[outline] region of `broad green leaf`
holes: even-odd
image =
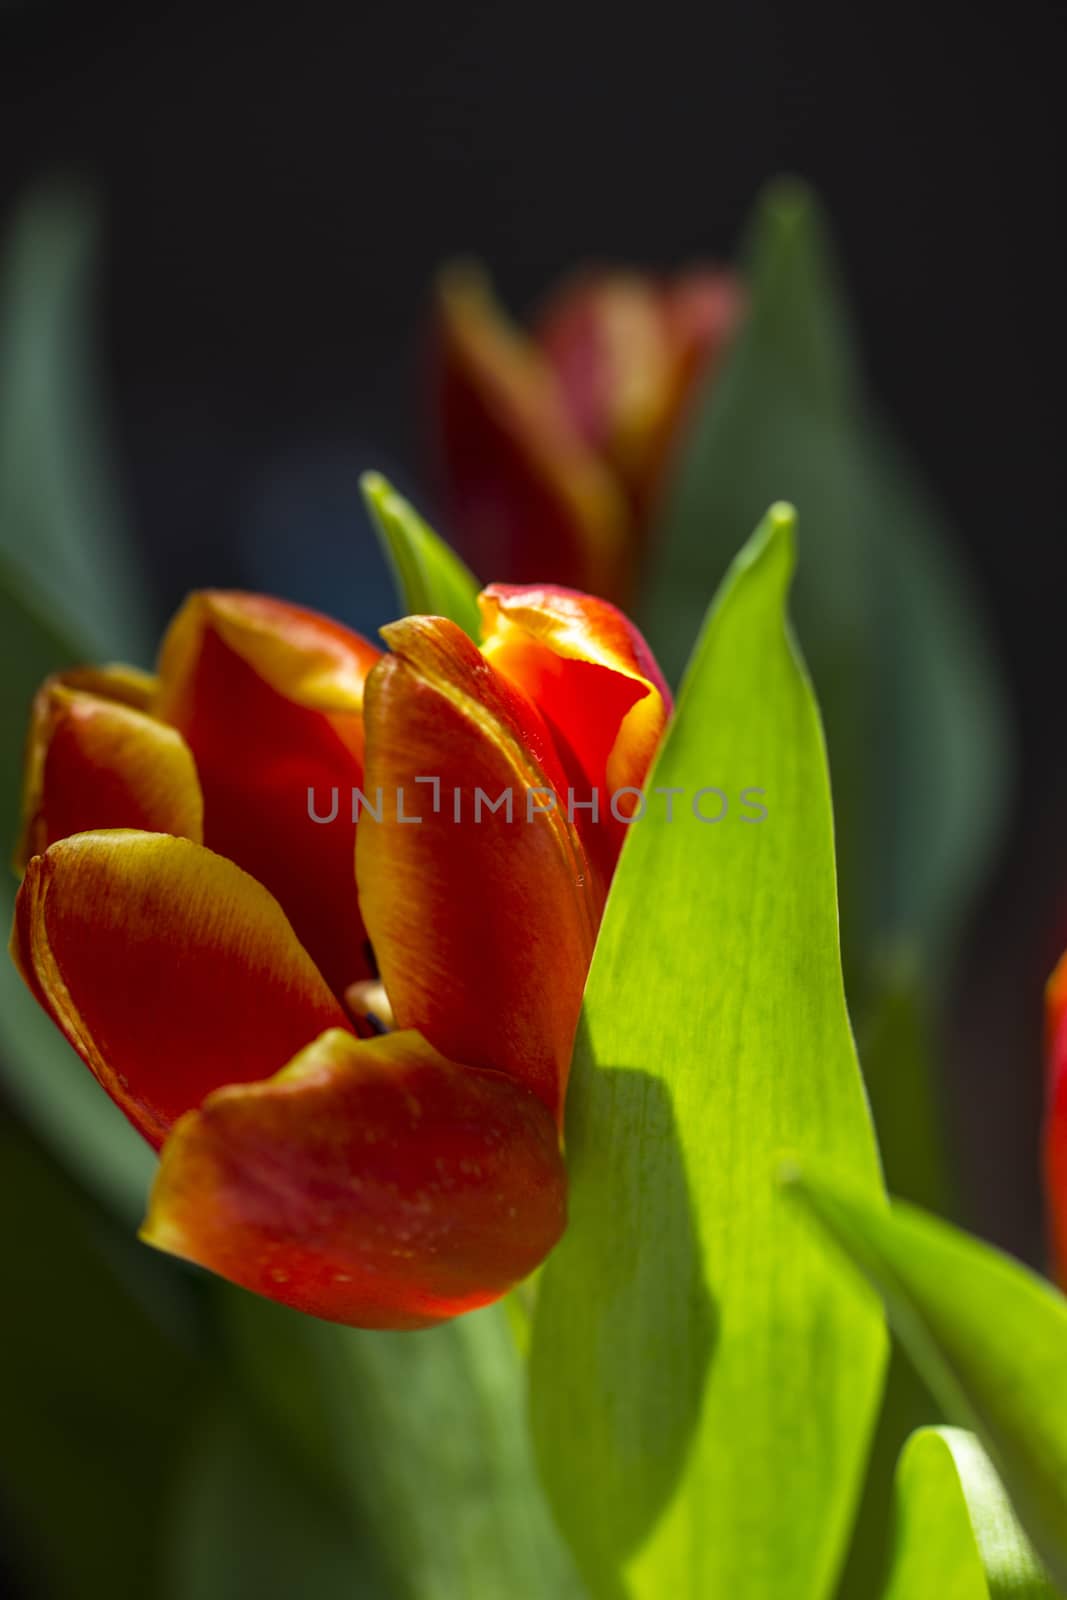
[[[228,1311],[240,1368],[330,1492],[342,1494],[369,1553],[396,1600],[458,1600],[467,1596],[522,1596],[524,1600],[577,1600],[583,1595],[569,1554],[552,1521],[536,1473],[525,1414],[526,1378],[503,1307],[497,1305],[420,1334],[364,1333],[331,1327],[242,1295],[233,1297]]]
[[[407,613],[447,616],[477,641],[480,637],[480,620],[476,599],[480,585],[461,560],[380,474],[369,472],[361,477],[363,492],[385,555],[394,572],[399,596]]]
[[[0,1478],[14,1551],[53,1600],[136,1600],[155,1593],[162,1502],[197,1378],[196,1361],[172,1334],[182,1323],[164,1296],[140,1292],[158,1283],[157,1263],[114,1229],[9,1119],[0,1124],[0,1251],[4,1274],[4,1358],[0,1365],[0,1413],[4,1417]],[[165,1308],[171,1332],[163,1332],[159,1317]]]
[[[1055,1600],[1056,1593],[1038,1563],[987,1455],[972,1434],[956,1428],[926,1428],[913,1434],[902,1454],[897,1473],[894,1537],[890,1569],[881,1600],[917,1600],[928,1595],[933,1600]]]
[[[1003,1254],[918,1209],[897,1201],[887,1213],[839,1181],[829,1182],[803,1171],[793,1175],[792,1186],[799,1198],[883,1298],[891,1322],[950,1419],[974,1431],[983,1442],[1037,1552],[1058,1584],[1067,1581],[1067,1300],[1043,1280]]]
[[[1002,699],[966,571],[923,488],[867,402],[823,217],[814,199],[799,183],[775,184],[760,203],[748,253],[751,311],[732,358],[699,407],[669,498],[645,618],[646,630],[670,676],[678,672],[704,602],[764,505],[778,496],[797,503],[806,522],[806,552],[796,589],[795,611],[827,728],[838,837],[846,963],[852,992],[873,950],[916,943],[926,963],[951,941],[995,838],[1010,769]]]
[[[535,1441],[554,1509],[597,1596],[823,1600],[838,1570],[858,1491],[886,1354],[884,1326],[871,1296],[845,1291],[775,1191],[776,1152],[792,1142],[841,1162],[876,1207],[882,1194],[876,1151],[844,1002],[838,944],[831,806],[819,716],[784,616],[793,559],[793,514],[777,506],[738,560],[711,612],[683,687],[678,713],[647,785],[647,814],[633,825],[612,888],[589,979],[568,1099],[567,1146],[571,1177],[570,1228],[541,1275],[530,1362]],[[713,785],[728,794],[728,812],[718,824],[695,820],[693,797]],[[740,797],[757,788],[767,816],[755,823]],[[708,791],[699,804],[710,819],[722,805]],[[665,790],[680,791],[669,819]]]
[[[99,434],[101,405],[91,380],[89,294],[95,234],[92,210],[81,192],[48,187],[25,203],[7,240],[0,285],[0,739],[0,916],[10,926],[15,883],[3,877],[17,830],[25,731],[31,696],[47,673],[79,660],[139,655],[149,618],[140,595],[135,554],[125,542]],[[150,1153],[27,993],[5,956],[0,962],[0,1068],[19,1106],[58,1155],[132,1222],[138,1219],[153,1162]]]

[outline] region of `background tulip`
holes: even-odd
[[[519,582],[555,581],[631,604],[664,476],[681,436],[695,385],[712,381],[743,313],[743,291],[732,271],[694,270],[666,280],[622,269],[582,273],[557,291],[527,333],[509,322],[479,268],[458,265],[443,273],[437,293],[432,406],[446,506],[455,540],[476,571],[503,570]]]
[[[617,844],[609,823],[576,828],[567,809],[568,782],[643,779],[670,702],[641,636],[613,607],[564,591],[487,590],[485,651],[445,617],[410,617],[383,630],[389,654],[318,614],[254,595],[214,592],[192,595],[166,632],[156,678],[114,667],[51,678],[34,700],[24,793],[23,878],[11,948],[25,983],[131,1122],[164,1155],[141,1237],[265,1295],[326,1318],[367,1327],[420,1327],[494,1300],[544,1259],[565,1226],[562,1109],[581,995]],[[567,718],[566,695],[585,671],[584,722]],[[323,790],[334,798],[324,821],[312,802]],[[377,794],[359,821],[354,795]],[[528,790],[552,800],[528,810]]]
[[[1060,1280],[1067,1285],[1067,957],[1064,957],[1049,981],[1046,997],[1047,1013],[1047,1105],[1045,1132],[1044,1163],[1052,1245]]]

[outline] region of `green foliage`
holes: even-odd
[[[166,1494],[196,1373],[193,1357],[173,1336],[184,1328],[181,1303],[166,1304],[170,1333],[159,1324],[162,1296],[141,1296],[131,1259],[139,1247],[114,1235],[83,1193],[62,1177],[28,1138],[0,1122],[0,1171],[3,1179],[0,1236],[5,1292],[4,1359],[0,1366],[0,1409],[5,1423],[0,1478],[18,1556],[49,1597],[61,1600],[138,1600],[155,1591]],[[158,1275],[148,1285],[159,1291]]]
[[[480,637],[480,620],[476,599],[480,585],[461,560],[381,475],[368,471],[361,480],[365,499],[384,553],[394,573],[399,597],[406,613],[447,616],[477,641]]]
[[[845,1185],[805,1174],[792,1177],[796,1195],[883,1298],[892,1325],[951,1419],[974,1431],[983,1443],[1038,1554],[1058,1584],[1067,1584],[1067,1385],[1067,1300],[1046,1282],[992,1248],[909,1205],[898,1202],[887,1212]]]
[[[175,1484],[165,1545],[163,1600],[323,1600],[391,1600],[389,1590],[357,1544],[341,1511],[317,1492],[317,1487],[288,1452],[278,1437],[221,1399],[199,1411]]]
[[[341,1499],[390,1600],[441,1600],[514,1594],[528,1600],[579,1600],[582,1591],[566,1548],[552,1524],[536,1474],[525,1421],[525,1373],[501,1305],[419,1334],[362,1333],[321,1324],[234,1292],[227,1299],[236,1360],[264,1405],[320,1476],[325,1494]]]
[[[655,792],[622,857],[589,981],[568,1111],[571,1229],[524,1302],[521,1342],[498,1306],[421,1335],[362,1334],[318,1324],[146,1255],[23,1134],[3,1124],[4,1258],[11,1304],[2,1392],[6,1445],[0,1477],[21,1563],[53,1600],[157,1593],[169,1600],[355,1596],[355,1600],[671,1599],[828,1600],[842,1565],[876,1411],[886,1349],[878,1300],[834,1262],[773,1181],[783,1147],[840,1175],[844,1190],[807,1179],[800,1193],[869,1279],[946,1411],[981,1437],[1036,1549],[1061,1581],[1067,1568],[1067,1311],[1060,1296],[1002,1257],[901,1204],[887,1212],[844,1002],[837,935],[833,825],[819,714],[784,618],[792,567],[792,513],[778,506],[732,569],[704,628],[651,790],[683,790],[672,804]],[[927,503],[865,404],[817,211],[796,187],[770,196],[754,240],[752,317],[714,398],[698,419],[674,497],[649,617],[656,644],[675,668],[728,558],[774,493],[800,500],[806,553],[795,602],[826,711],[842,837],[846,929],[864,1008],[867,1073],[894,1187],[936,1208],[947,1200],[929,1077],[928,977],[950,942],[994,832],[1006,771],[998,698],[960,574]],[[16,219],[0,285],[0,833],[13,842],[28,701],[45,674],[79,659],[146,659],[154,623],[108,470],[90,359],[94,213],[82,192],[56,187],[33,196]],[[886,1600],[1020,1600],[1050,1593],[988,1458],[968,1434],[924,1429],[901,1456]],[[0,1062],[16,1103],[71,1172],[132,1227],[154,1159],[4,964],[0,964]],[[385,480],[369,473],[362,487],[407,610],[444,614],[478,638],[477,580]],[[922,1390],[894,1377],[849,1573],[866,1600],[885,1532],[874,1509]],[[721,822],[697,821],[691,797],[711,785],[728,795]],[[758,788],[764,820],[741,798]],[[906,947],[911,967],[884,964]]]
[[[912,1435],[901,1457],[897,1475],[894,1538],[890,1570],[881,1600],[915,1600],[928,1595],[933,1600],[1055,1600],[1055,1592],[1036,1560],[989,1459],[973,1435],[955,1428],[925,1428]]]
[[[830,800],[821,730],[812,694],[783,614],[793,563],[793,513],[779,506],[735,564],[705,627],[649,787],[685,791],[670,822],[662,798],[631,831],[612,888],[589,980],[568,1105],[571,1225],[542,1275],[531,1350],[534,1436],[553,1505],[596,1595],[816,1598],[827,1594],[841,1558],[878,1399],[886,1341],[872,1298],[846,1291],[776,1193],[773,1156],[785,1142],[834,1157],[877,1206],[883,1191],[844,1001],[838,945]],[[701,824],[690,810],[694,792],[714,783],[728,790],[732,805],[722,823]],[[743,786],[762,788],[766,819],[748,823],[734,801]]]
[[[649,637],[670,675],[678,673],[708,596],[768,500],[778,497],[797,503],[804,518],[805,554],[797,584],[795,612],[826,724],[835,799],[846,959],[853,999],[871,958],[904,943],[917,949],[924,965],[941,956],[959,925],[995,837],[1010,768],[1001,698],[966,575],[925,492],[867,403],[823,218],[815,199],[799,184],[773,185],[759,209],[748,253],[750,313],[731,360],[698,410],[670,498],[645,616]]]
[[[97,658],[145,661],[154,646],[153,619],[135,549],[128,539],[104,438],[105,409],[96,381],[92,300],[97,250],[97,217],[90,195],[73,185],[53,184],[33,190],[17,212],[6,240],[0,276],[0,568],[28,599],[50,615],[59,633]]]

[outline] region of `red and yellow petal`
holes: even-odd
[[[354,883],[354,833],[351,791],[362,783],[364,683],[381,652],[356,634],[318,614],[263,597],[238,593],[207,592],[193,595],[172,623],[161,649],[157,714],[182,732],[195,758],[204,794],[204,843],[254,874],[278,898],[299,936],[338,995],[351,983],[371,976]]]
[[[544,724],[533,705],[490,665],[457,626],[440,618],[414,617],[382,630],[393,651],[370,675],[366,704],[366,791],[372,799],[382,790],[382,818],[362,817],[357,842],[357,873],[362,911],[398,1027],[418,1029],[448,1058],[507,1073],[529,1086],[559,1117],[580,1003],[602,901],[577,834],[566,816],[564,776]],[[415,783],[420,776],[439,781],[439,810],[433,811],[433,785]],[[487,806],[511,791],[511,821],[504,804],[494,813]],[[420,823],[400,820],[395,799],[400,792],[406,816],[422,815]]]
[[[155,675],[124,663],[110,663],[69,669],[57,675],[50,681],[60,683],[68,688],[96,696],[147,713],[152,712],[160,683]]]
[[[1046,995],[1048,1079],[1047,1111],[1044,1138],[1045,1176],[1052,1243],[1060,1282],[1067,1286],[1067,954],[1049,980]]]
[[[113,668],[96,673],[79,672],[50,678],[35,696],[27,745],[22,835],[16,855],[17,870],[57,840],[82,831],[103,828],[132,828],[180,835],[198,842],[202,836],[203,805],[195,763],[181,734],[131,704],[137,678],[115,682]],[[127,690],[127,699],[103,697],[115,688]]]
[[[670,282],[631,270],[585,272],[553,296],[533,334],[555,371],[571,415],[587,443],[615,469],[631,497],[638,520],[648,519],[695,383],[714,375],[739,321],[743,304],[739,282],[733,273],[703,270],[687,273]]]
[[[192,842],[164,834],[115,830],[78,833],[31,860],[17,900],[11,955],[30,989],[131,1122],[154,1145],[160,1145],[175,1120],[220,1085],[268,1077],[325,1028],[348,1026],[343,1013],[270,893],[233,863]]]
[[[468,267],[453,269],[442,277],[439,293],[435,390],[444,484],[456,538],[475,570],[504,570],[515,579],[528,581],[550,575],[595,592],[616,593],[628,582],[636,534],[630,507],[614,473],[582,436],[551,367],[536,345],[510,324],[493,299],[483,274]]]
[[[606,601],[560,588],[494,584],[478,597],[483,619],[483,653],[495,667],[536,703],[553,735],[577,802],[588,801],[595,790],[598,801],[598,821],[588,809],[574,810],[589,853],[609,877],[638,797],[621,791],[641,789],[671,710],[671,694],[642,635],[619,610]]]
[[[533,1270],[557,1241],[565,1224],[566,1182],[554,1120],[536,1097],[504,1075],[458,1066],[410,1031],[367,1040],[327,1031],[270,1081],[218,1090],[179,1123],[165,1145],[142,1239],[300,1311],[357,1327],[401,1329],[427,1326],[492,1301]]]

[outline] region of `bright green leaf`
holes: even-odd
[[[568,1102],[571,1225],[541,1276],[531,1355],[534,1434],[554,1509],[597,1596],[812,1600],[827,1595],[843,1553],[878,1399],[885,1352],[884,1326],[871,1296],[846,1291],[783,1203],[774,1179],[776,1153],[786,1144],[834,1156],[877,1205],[882,1191],[875,1147],[845,1007],[839,959],[830,796],[818,712],[785,622],[785,604],[793,563],[793,514],[778,506],[736,563],[710,615],[683,688],[678,712],[648,785],[649,809],[632,830],[615,877],[591,970]],[[717,824],[695,820],[693,797],[713,785],[728,794],[727,815]],[[742,788],[762,790],[763,822],[740,803]],[[710,792],[698,802],[709,819],[722,805]],[[666,789],[683,790],[668,821]]]
[[[803,1173],[793,1178],[795,1193],[882,1296],[894,1329],[951,1419],[974,1431],[985,1445],[1035,1548],[1058,1583],[1067,1582],[1067,1300],[1046,1282],[1001,1253],[920,1210],[897,1201],[887,1213],[853,1190]]]
[[[476,599],[480,585],[461,560],[382,476],[372,472],[364,474],[361,482],[364,495],[385,554],[393,570],[401,600],[407,613],[439,615],[450,618],[474,639],[480,639],[480,620]]]
[[[456,1600],[468,1596],[521,1596],[523,1600],[578,1600],[583,1593],[568,1552],[551,1519],[535,1469],[525,1413],[525,1373],[502,1306],[494,1306],[420,1334],[366,1333],[330,1327],[243,1295],[232,1297],[228,1312],[241,1368],[325,1483],[342,1494],[396,1600]]]
[[[891,1566],[881,1600],[1001,1600],[1055,1600],[1055,1592],[1038,1563],[986,1453],[972,1434],[953,1428],[926,1428],[912,1435],[901,1456],[896,1483],[896,1511]]]

